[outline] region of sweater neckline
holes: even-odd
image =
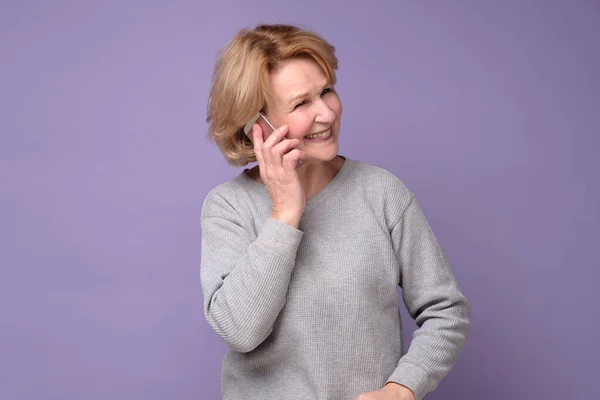
[[[344,183],[356,165],[356,161],[340,154],[339,156],[345,160],[340,169],[330,182],[318,193],[306,202],[304,213],[307,213],[332,194],[336,192],[338,188],[342,187]],[[238,180],[251,189],[261,195],[270,199],[270,195],[265,185],[249,177],[246,173],[249,169],[244,169],[238,176]]]

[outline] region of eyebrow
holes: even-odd
[[[291,104],[299,100],[300,99],[307,97],[309,94],[308,92],[304,91],[294,95],[289,99],[287,103],[290,104]],[[331,83],[329,82],[325,82],[327,83],[323,84],[321,89],[319,90],[321,91],[331,85]]]

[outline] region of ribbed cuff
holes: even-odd
[[[256,240],[255,243],[272,251],[293,260],[295,260],[298,248],[302,238],[303,238],[303,232],[293,227],[275,219],[269,218],[265,223]]]
[[[435,382],[429,378],[428,373],[420,366],[409,361],[403,360],[401,359],[397,367],[390,377],[386,382],[394,382],[407,387],[413,391],[417,400],[421,400],[427,393],[435,388]]]

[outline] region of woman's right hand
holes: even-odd
[[[284,138],[289,130],[285,125],[273,131],[266,140],[263,136],[263,131],[259,124],[254,124],[252,133],[253,137],[254,149],[259,166],[260,176],[271,196],[273,208],[271,217],[289,225],[297,228],[306,204],[305,194],[300,181],[297,166],[304,156],[303,152],[297,148],[300,140]]]

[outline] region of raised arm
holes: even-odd
[[[301,231],[284,223],[270,218],[266,220],[257,237],[252,237],[245,228],[234,210],[224,202],[220,204],[209,199],[205,202],[201,219],[202,234],[201,255],[201,278],[204,297],[204,310],[206,319],[211,326],[234,351],[249,352],[263,342],[271,332],[273,324],[285,303],[290,277],[295,265],[296,252],[303,235]]]

